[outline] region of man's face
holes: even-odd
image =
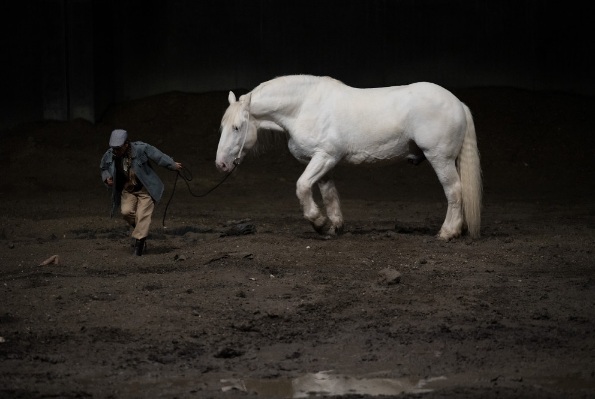
[[[116,157],[121,157],[126,151],[128,147],[128,143],[125,143],[121,146],[117,147],[112,147],[112,150]]]

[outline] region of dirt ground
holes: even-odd
[[[318,237],[301,215],[294,185],[303,168],[283,149],[247,159],[223,185],[204,198],[193,197],[181,179],[162,222],[176,173],[158,169],[168,189],[156,209],[146,255],[132,257],[129,232],[120,217],[109,218],[110,196],[100,180],[98,165],[112,128],[126,128],[133,139],[148,141],[183,163],[194,176],[189,185],[194,193],[203,193],[223,178],[214,167],[220,119],[226,106],[227,93],[190,94],[170,93],[117,105],[95,125],[82,121],[33,123],[0,133],[0,397],[5,398],[283,398],[325,394],[356,398],[377,395],[423,398],[595,398],[595,134],[592,121],[595,99],[562,94],[530,92],[504,88],[483,88],[455,92],[474,112],[482,161],[485,194],[481,238],[442,242],[435,238],[445,214],[445,197],[430,165],[402,164],[380,169],[340,167],[335,174],[346,222],[344,235],[334,239]],[[245,222],[256,228],[252,234],[233,235],[233,227]],[[56,254],[59,262],[39,265]]]

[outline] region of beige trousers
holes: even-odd
[[[134,229],[131,236],[136,239],[141,239],[147,237],[148,235],[154,208],[154,202],[152,198],[148,193],[144,187],[139,191],[134,193],[130,193],[124,190],[121,196],[121,213],[125,221],[131,225]]]

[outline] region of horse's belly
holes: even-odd
[[[406,143],[387,143],[383,144],[379,144],[374,146],[367,146],[357,151],[353,151],[343,158],[347,163],[359,164],[365,163],[374,164],[386,164],[396,162],[404,159],[411,154],[410,146]]]
[[[394,155],[390,157],[380,157],[371,155],[363,154],[353,154],[355,155],[350,155],[344,158],[344,162],[352,164],[378,164],[380,165],[385,164],[389,164],[403,160],[407,158],[407,154]]]

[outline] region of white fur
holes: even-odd
[[[231,170],[235,157],[241,160],[256,143],[258,129],[283,131],[289,134],[288,146],[291,153],[307,167],[297,182],[296,193],[302,206],[304,215],[321,234],[335,234],[344,228],[338,194],[329,172],[340,162],[356,164],[367,163],[390,163],[407,158],[415,162],[428,158],[442,185],[448,202],[447,214],[438,237],[446,240],[460,236],[465,221],[471,235],[478,238],[480,229],[481,191],[481,173],[474,125],[469,109],[450,92],[436,84],[422,82],[403,86],[363,89],[353,88],[331,78],[301,75],[276,78],[261,84],[252,91],[237,99],[231,91],[228,99],[230,104],[223,117],[221,125],[221,136],[217,152],[216,165],[222,172]],[[324,214],[313,199],[312,188],[315,183],[320,189],[325,208]]]

